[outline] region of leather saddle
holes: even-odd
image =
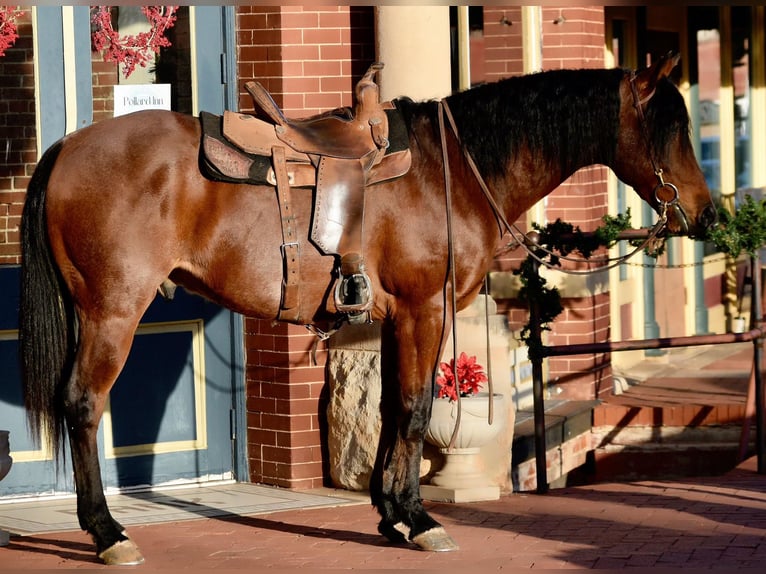
[[[316,187],[311,226],[311,239],[325,254],[338,256],[336,263],[335,307],[352,323],[367,320],[373,301],[371,282],[365,271],[362,253],[365,187],[406,174],[411,164],[407,129],[393,101],[381,103],[373,75],[384,66],[376,63],[371,66],[355,87],[355,107],[337,109],[304,119],[288,119],[266,89],[259,82],[249,82],[244,86],[254,99],[255,115],[225,111],[223,118],[205,113],[200,113],[203,129],[201,164],[212,179],[270,185],[276,187],[282,221],[284,274],[279,319],[300,321],[300,251],[290,199],[290,187]]]

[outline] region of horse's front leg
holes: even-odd
[[[394,542],[401,543],[409,539],[423,549],[433,551],[457,550],[457,545],[436,520],[429,515],[424,508],[420,496],[419,480],[424,438],[430,418],[433,390],[433,377],[441,349],[443,313],[439,312],[425,313],[422,307],[418,313],[398,314],[396,320],[386,322],[382,327],[381,354],[382,392],[381,408],[382,422],[380,443],[370,488],[372,501],[382,516],[378,531]]]

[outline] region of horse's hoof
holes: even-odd
[[[412,537],[412,542],[416,544],[421,550],[436,552],[444,552],[455,551],[460,548],[453,539],[448,535],[443,527],[436,527]]]
[[[116,543],[99,554],[98,557],[107,565],[138,565],[144,563],[144,558],[135,543],[129,539]]]

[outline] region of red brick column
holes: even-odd
[[[521,17],[521,6],[484,6],[484,44],[485,64],[484,68],[486,81],[495,81],[523,73],[523,55]]]
[[[323,485],[321,423],[324,419],[324,402],[320,400],[324,387],[326,352],[324,345],[318,346],[316,354],[317,365],[312,365],[310,357],[316,338],[302,327],[248,318],[245,322],[247,401],[248,453],[251,481],[293,488],[315,488]]]
[[[288,6],[243,6],[238,8],[238,68],[241,85],[248,80],[257,79],[269,90],[287,116],[301,117],[352,103],[353,84],[374,59],[373,9],[342,6],[307,8]],[[320,487],[324,481],[323,442],[326,404],[322,399],[325,383],[326,347],[322,344],[317,347],[317,367],[311,364],[310,354],[316,338],[301,327],[248,318],[245,323],[248,447],[251,481],[293,488]],[[240,106],[242,110],[253,109],[249,94],[240,89]]]

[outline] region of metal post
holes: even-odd
[[[762,351],[762,340],[759,336],[753,340],[753,355],[755,390],[756,432],[757,470],[760,474],[766,474],[766,428],[764,412],[764,387],[761,369]],[[759,257],[751,256],[752,283],[752,294],[751,329],[755,328],[761,324],[763,318],[762,311],[762,281]]]
[[[469,6],[457,6],[457,25],[458,47],[458,89],[462,91],[471,88],[470,65],[470,34],[469,11]]]
[[[543,356],[543,348],[541,335],[539,302],[532,296],[529,302],[529,338],[528,342],[529,356],[532,366],[533,398],[535,443],[536,480],[537,484],[536,490],[537,494],[544,494],[548,492],[546,453],[545,418],[544,409]],[[539,264],[536,260],[531,263],[535,274],[539,274]]]

